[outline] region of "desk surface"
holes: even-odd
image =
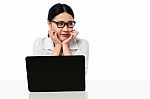
[[[30,93],[27,88],[27,82],[22,80],[13,80],[15,81],[10,80],[2,81],[1,79],[0,84],[0,98],[3,99],[53,99],[76,99],[150,99],[150,81],[146,80],[87,80],[86,83],[86,91],[82,92],[83,91],[75,92],[60,92],[42,93]]]

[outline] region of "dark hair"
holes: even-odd
[[[65,12],[69,14],[74,18],[74,13],[70,6],[69,6],[65,4],[58,3],[54,5],[49,9],[48,16],[47,20],[50,22],[55,18],[55,16],[59,15],[61,13]]]

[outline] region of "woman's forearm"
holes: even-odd
[[[54,49],[52,53],[52,56],[59,56],[61,53],[61,45],[55,45]]]
[[[63,44],[62,46],[63,50],[63,54],[64,56],[71,55],[69,48],[67,44]]]

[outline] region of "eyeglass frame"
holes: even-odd
[[[66,23],[63,21],[59,21],[57,22],[53,20],[52,22],[54,22],[57,26],[57,28],[64,28],[66,26],[69,28],[73,28],[75,26],[76,22],[74,21],[70,21]],[[58,24],[59,22],[63,22],[64,23],[63,27],[59,27]],[[73,22],[74,26],[73,24],[73,27],[69,27],[68,24],[69,22]]]

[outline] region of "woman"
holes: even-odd
[[[33,47],[33,51],[34,55],[44,55],[59,56],[76,55],[83,55],[85,56],[86,72],[87,70],[88,57],[89,51],[89,46],[87,40],[76,38],[79,32],[73,29],[73,26],[74,28],[76,22],[74,20],[74,13],[70,6],[69,6],[65,4],[58,3],[54,5],[49,9],[48,18],[48,27],[49,25],[48,37],[43,38],[39,38],[35,40]]]

